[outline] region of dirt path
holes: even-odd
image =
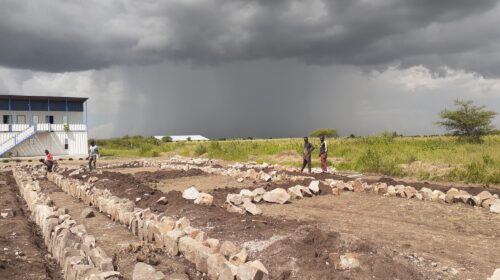
[[[450,205],[397,198],[388,198],[370,194],[348,193],[343,192],[341,196],[321,196],[295,201],[291,204],[282,205],[270,204],[259,204],[265,215],[279,218],[294,219],[318,222],[324,230],[333,230],[353,234],[362,239],[381,245],[390,247],[403,254],[416,254],[424,259],[435,263],[437,269],[448,270],[457,269],[456,279],[485,279],[500,265],[500,217],[480,208],[474,208],[459,204]]]
[[[138,261],[148,263],[155,266],[156,269],[162,271],[168,277],[179,277],[176,279],[199,279],[193,266],[182,259],[176,257],[172,258],[168,256],[161,250],[148,246],[143,243],[127,229],[123,225],[113,222],[110,218],[94,209],[95,217],[89,218],[82,218],[81,213],[87,206],[82,202],[61,191],[56,185],[49,181],[45,180],[40,180],[40,185],[50,196],[56,206],[68,208],[69,213],[76,222],[84,225],[88,233],[94,236],[96,240],[96,245],[100,246],[107,254],[114,259],[114,264],[119,272],[124,276],[124,279],[132,279],[132,273],[135,265]]]
[[[0,172],[0,209],[11,208],[15,213],[15,217],[0,218],[0,279],[19,280],[24,280],[28,279],[39,280],[51,279],[56,280],[63,279],[60,268],[55,261],[49,256],[41,235],[38,228],[34,223],[30,221],[26,215],[29,215],[26,205],[19,195],[19,191],[11,173]]]
[[[215,189],[220,188],[243,188],[255,185],[251,182],[237,182],[237,180],[231,177],[219,175],[207,175],[205,176],[199,176],[185,177],[169,179],[162,180],[156,184],[155,188],[165,192],[176,190],[181,192],[188,188],[192,186],[196,186],[199,191],[208,192]]]

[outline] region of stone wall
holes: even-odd
[[[62,268],[65,279],[78,280],[121,279],[120,273],[114,270],[111,258],[98,246],[96,246],[94,236],[87,233],[85,227],[76,223],[67,212],[66,208],[58,208],[54,206],[49,196],[43,193],[39,185],[38,181],[34,180],[29,173],[16,167],[14,170],[14,176],[20,191],[21,195],[26,201],[33,220],[41,229],[45,244],[49,251],[58,262]]]
[[[216,239],[209,239],[202,230],[190,226],[190,221],[184,217],[176,220],[163,214],[153,214],[149,208],[143,209],[135,207],[132,201],[112,195],[109,191],[96,188],[90,183],[82,183],[78,180],[64,177],[61,173],[48,173],[48,179],[60,187],[63,191],[106,214],[114,221],[117,221],[124,225],[135,235],[144,241],[165,248],[170,255],[175,256],[180,254],[195,265],[197,270],[208,275],[209,279],[233,279],[237,277],[242,280],[249,279],[264,279],[268,272],[260,261],[247,261],[247,253],[245,249],[238,248],[229,241],[222,242]]]

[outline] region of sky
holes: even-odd
[[[494,0],[177,0],[154,1],[150,0],[86,0],[74,1],[52,0],[0,0],[0,94],[79,96],[89,98],[89,132],[91,137],[104,138],[128,135],[167,135],[200,134],[211,138],[234,137],[299,137],[319,127],[337,128],[341,135],[369,135],[391,130],[406,135],[440,134],[446,132],[434,123],[439,120],[438,113],[445,108],[452,109],[454,99],[470,100],[500,113],[500,1]],[[500,116],[492,122],[500,128]]]

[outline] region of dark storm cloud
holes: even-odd
[[[487,74],[500,75],[499,62],[500,29],[497,28],[500,16],[497,0],[378,0],[284,0],[260,1],[242,0],[102,1],[98,0],[76,1],[41,0],[35,1],[4,0],[0,4],[0,64],[5,67],[57,72],[107,68],[113,65],[139,65],[160,63],[165,60],[177,60],[206,65],[261,59],[295,59],[313,64],[342,64],[366,66],[377,66],[397,61],[405,65],[425,64],[429,67],[447,65],[469,69]]]

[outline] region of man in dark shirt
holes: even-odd
[[[303,165],[301,171],[302,173],[307,164],[309,172],[310,174],[311,172],[312,167],[311,156],[313,149],[314,151],[314,146],[309,142],[308,137],[304,137],[304,141],[303,158]]]

